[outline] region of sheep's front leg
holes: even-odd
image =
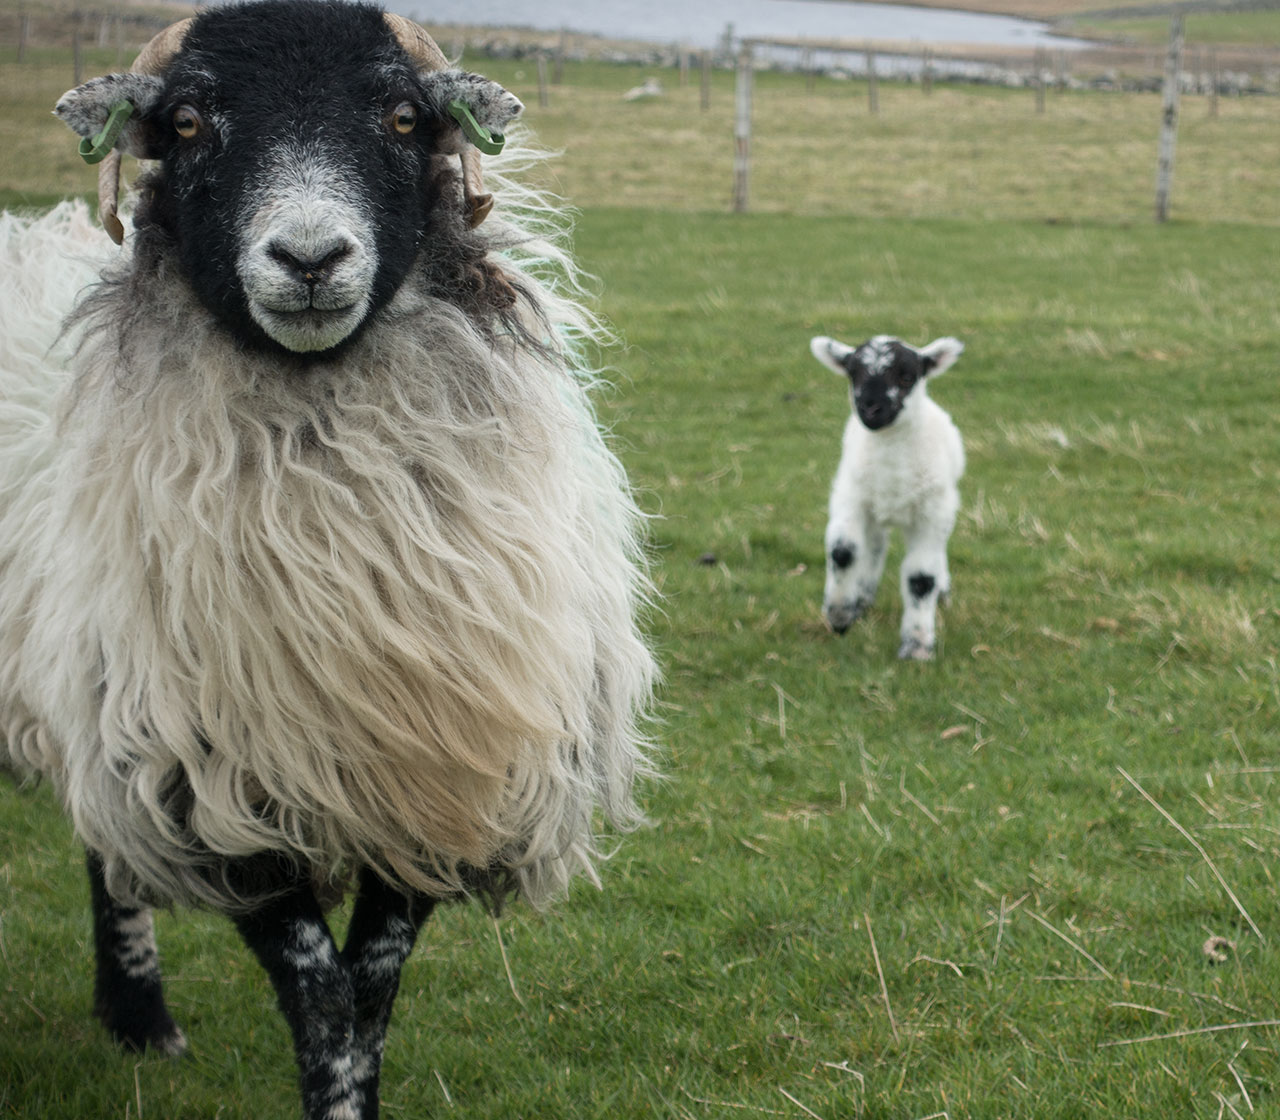
[[[396,890],[370,869],[362,871],[360,885],[342,955],[350,969],[355,995],[355,1022],[353,1047],[354,1075],[365,1101],[361,1120],[376,1120],[378,1113],[378,1087],[386,1033],[400,981],[402,968],[414,946],[419,930],[433,908],[435,900],[419,895],[408,896]]]
[[[949,594],[950,580],[946,551],[949,528],[930,525],[910,531],[907,536],[907,548],[900,572],[903,613],[898,658],[909,660],[932,660],[936,649],[936,617],[938,602]]]
[[[281,882],[281,893],[258,908],[234,918],[241,935],[265,968],[293,1037],[300,1078],[304,1120],[360,1120],[377,1112],[366,1111],[363,1087],[356,1076],[354,1065],[355,996],[350,967],[336,948],[321,909],[309,886]]]
[[[887,550],[887,531],[869,516],[851,516],[840,514],[832,517],[828,524],[826,535],[826,577],[824,591],[823,612],[828,625],[838,634],[842,634],[869,609],[874,601],[883,572]]]
[[[174,1057],[184,1052],[188,1043],[171,1017],[164,1001],[151,910],[120,905],[108,894],[101,857],[91,851],[86,855],[90,884],[96,963],[94,1012],[118,1042],[132,1050],[151,1049]]]

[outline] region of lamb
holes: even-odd
[[[517,180],[535,155],[512,144],[481,175],[480,150],[497,153],[521,102],[494,82],[451,68],[418,26],[364,2],[264,0],[209,9],[157,35],[128,73],[95,78],[64,95],[55,110],[102,162],[100,211],[113,240],[124,238],[116,207],[120,152],[155,161],[139,180],[132,234],[118,251],[79,205],[0,224],[0,761],[53,782],[88,852],[97,961],[96,1013],[124,1046],[180,1054],[187,1044],[164,1001],[149,908],[179,903],[227,913],[265,968],[292,1032],[306,1120],[375,1119],[383,1044],[402,967],[426,918],[440,900],[476,894],[495,905],[513,893],[541,906],[600,863],[597,812],[621,830],[640,824],[634,784],[651,770],[646,721],[657,670],[638,622],[649,596],[640,512],[590,408],[591,356],[608,334],[587,308],[557,203]],[[325,909],[354,885],[354,912],[341,950],[328,929]]]
[[[901,527],[907,543],[900,576],[903,611],[898,658],[930,661],[936,653],[936,605],[948,597],[951,587],[946,548],[960,505],[958,483],[965,466],[962,438],[949,415],[926,395],[926,381],[946,371],[962,353],[964,344],[951,337],[939,338],[921,349],[881,334],[855,348],[823,335],[810,340],[812,355],[834,372],[849,379],[853,411],[844,430],[842,453],[831,490],[825,542],[826,566],[823,612],[830,629],[842,635],[873,603],[884,568],[890,527]]]

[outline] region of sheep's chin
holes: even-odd
[[[253,319],[272,340],[288,350],[300,353],[321,352],[337,346],[351,335],[364,319],[368,305],[367,298],[347,307],[332,309],[321,309],[310,307],[294,311],[275,310],[257,301],[250,301],[249,310]]]

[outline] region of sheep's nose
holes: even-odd
[[[273,243],[268,249],[269,256],[293,274],[295,278],[313,286],[328,280],[335,268],[354,251],[346,241],[326,246],[319,250],[308,251],[297,247],[291,247],[279,242]]]

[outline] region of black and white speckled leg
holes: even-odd
[[[364,1109],[361,1120],[376,1120],[378,1113],[378,1089],[385,1038],[403,967],[414,946],[419,930],[435,905],[433,898],[402,894],[367,868],[362,874],[343,953],[350,968],[355,994],[355,1024],[353,1055],[356,1080],[364,1095]]]
[[[95,1013],[119,1043],[132,1050],[148,1049],[175,1056],[186,1051],[186,1039],[167,1010],[164,1000],[151,910],[120,905],[107,892],[101,859],[91,851],[87,856],[92,906],[96,962]]]
[[[355,1075],[353,1056],[355,1001],[351,970],[334,943],[319,903],[309,886],[294,884],[268,903],[235,919],[239,932],[265,968],[293,1037],[300,1078],[304,1120],[361,1120],[368,1115],[362,1087]]]

